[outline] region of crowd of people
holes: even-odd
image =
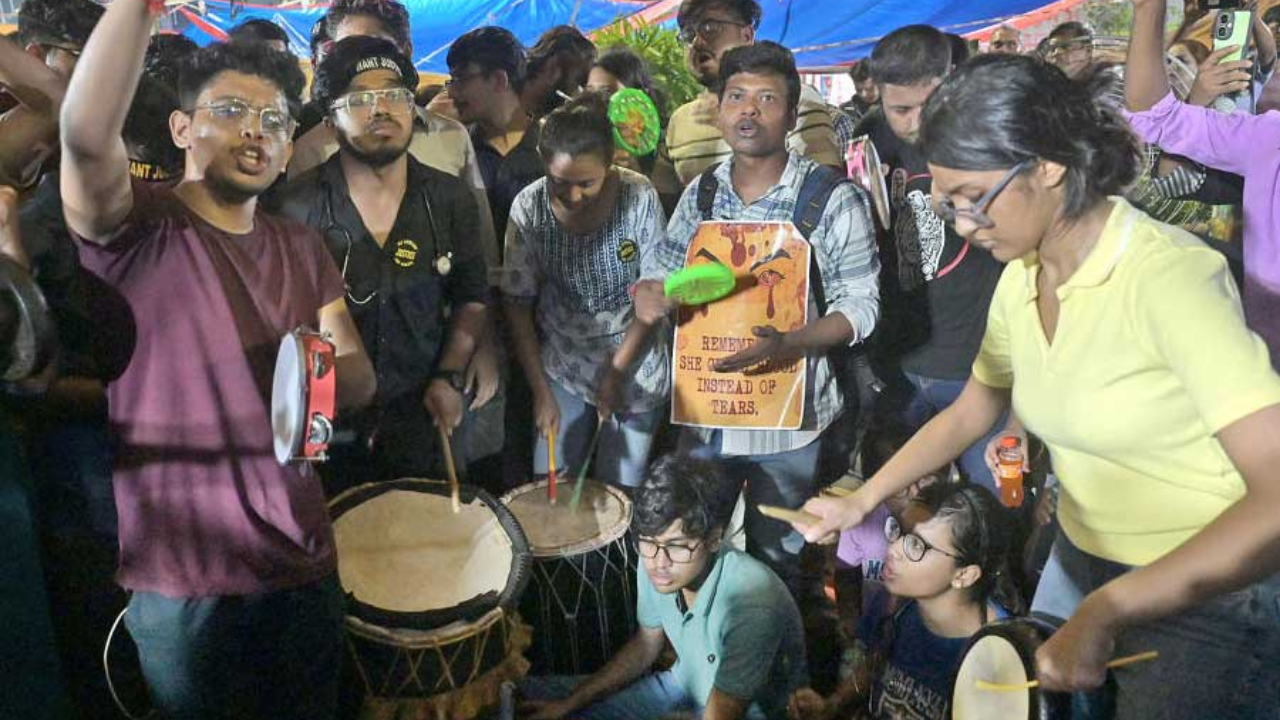
[[[994,622],[1033,614],[1058,628],[1035,652],[1035,675],[1044,691],[1072,692],[1075,718],[1270,720],[1280,716],[1280,218],[1276,211],[1280,126],[1274,72],[1280,9],[1252,7],[1246,49],[1196,40],[1193,21],[1213,9],[1190,2],[1184,27],[1166,34],[1166,0],[1135,0],[1126,56],[1108,63],[1085,24],[1063,23],[1033,50],[1006,24],[977,52],[962,38],[922,24],[895,29],[849,70],[857,94],[838,106],[802,82],[791,49],[756,36],[764,10],[756,0],[683,0],[676,17],[689,71],[704,91],[676,108],[633,48],[599,48],[573,26],[550,28],[528,49],[506,28],[480,26],[451,43],[443,87],[420,88],[407,8],[395,0],[335,0],[312,30],[309,75],[280,26],[253,19],[207,47],[152,30],[164,4],[149,0],[25,0],[16,35],[0,40],[0,253],[35,277],[56,323],[57,358],[36,376],[6,384],[0,428],[9,569],[0,606],[25,619],[0,633],[24,661],[4,699],[18,717],[114,717],[98,678],[103,626],[122,605],[151,701],[164,718],[338,718],[344,603],[328,501],[357,484],[451,473],[497,494],[553,472],[584,469],[632,497],[637,632],[591,675],[526,677],[519,715],[538,720],[949,718],[956,675],[970,639]],[[705,223],[794,223],[812,258],[800,327],[763,326],[711,367],[726,378],[796,364],[806,391],[797,429],[718,428],[671,423],[674,329],[687,315],[665,288]],[[281,337],[302,325],[326,334],[335,348],[337,427],[326,463],[279,463],[273,453],[271,378]],[[650,98],[663,126],[656,150],[638,156],[619,143],[609,98],[627,88]],[[890,214],[881,220],[869,191],[846,178],[846,157],[864,137],[879,152]],[[998,452],[1009,437],[1021,448],[1028,500],[1009,508]],[[1107,673],[1112,657],[1155,650],[1159,658]],[[788,523],[765,515],[768,505],[803,512]],[[813,618],[838,611],[834,629]]]

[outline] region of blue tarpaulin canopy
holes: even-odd
[[[1045,0],[922,0],[907,3],[900,0],[761,0],[764,14],[758,37],[777,41],[795,50],[800,67],[816,67],[846,64],[868,54],[878,38],[903,25],[923,22],[963,34],[1046,5]],[[499,25],[509,29],[526,44],[532,44],[541,33],[554,25],[573,23],[587,33],[603,27],[617,19],[641,14],[661,22],[672,22],[677,3],[670,0],[635,1],[588,0],[406,0],[411,17],[415,62],[421,71],[445,73],[447,49],[457,36],[482,25]],[[281,7],[206,0],[202,14],[194,3],[177,9],[184,34],[201,43],[224,39],[226,30],[250,18],[267,18],[287,28],[296,54],[307,57],[310,28],[324,13],[327,3],[304,7],[295,2]]]

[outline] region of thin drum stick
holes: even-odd
[[[443,427],[438,427],[445,460],[447,473],[450,486],[451,502],[452,510],[455,514],[460,512],[461,508],[460,497],[460,489],[451,447],[450,440]]]
[[[548,502],[553,505],[557,503],[557,486],[558,482],[557,475],[556,450],[556,437],[555,430],[553,429],[548,432],[548,457],[549,461],[548,484]]]
[[[978,689],[988,691],[1003,692],[1023,690],[1036,688],[1040,685],[1038,680],[1032,680],[1021,683],[1009,684],[994,683],[983,680],[978,680],[974,683]],[[1159,651],[1148,651],[1115,659],[1106,664],[1107,668],[1117,668],[1136,663],[1156,659],[1159,655]]]
[[[782,507],[761,504],[757,506],[762,515],[774,519],[792,523],[797,523],[809,525],[820,522],[820,518],[807,512],[787,509]]]

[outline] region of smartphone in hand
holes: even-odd
[[[1233,62],[1241,60],[1245,57],[1251,35],[1250,30],[1252,18],[1252,12],[1243,10],[1219,10],[1214,17],[1212,28],[1214,52],[1226,47],[1237,46],[1236,50],[1222,58],[1222,62]]]

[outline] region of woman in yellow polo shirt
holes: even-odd
[[[1266,347],[1245,327],[1238,294],[1222,256],[1179,229],[1155,222],[1116,195],[1138,175],[1136,143],[1120,115],[1097,104],[1089,89],[1035,58],[987,55],[964,66],[935,91],[924,111],[921,142],[931,170],[936,211],[970,241],[1008,263],[995,294],[981,351],[960,399],[928,424],[856,494],[845,500],[815,499],[805,506],[822,521],[801,529],[811,541],[856,524],[876,505],[920,476],[958,456],[1009,408],[1048,445],[1063,491],[1058,513],[1063,527],[1033,606],[1071,619],[1037,652],[1038,677],[1047,689],[1084,690],[1102,684],[1108,658],[1155,648],[1161,658],[1115,671],[1117,719],[1280,718],[1280,415],[1280,380],[1271,369]]]

